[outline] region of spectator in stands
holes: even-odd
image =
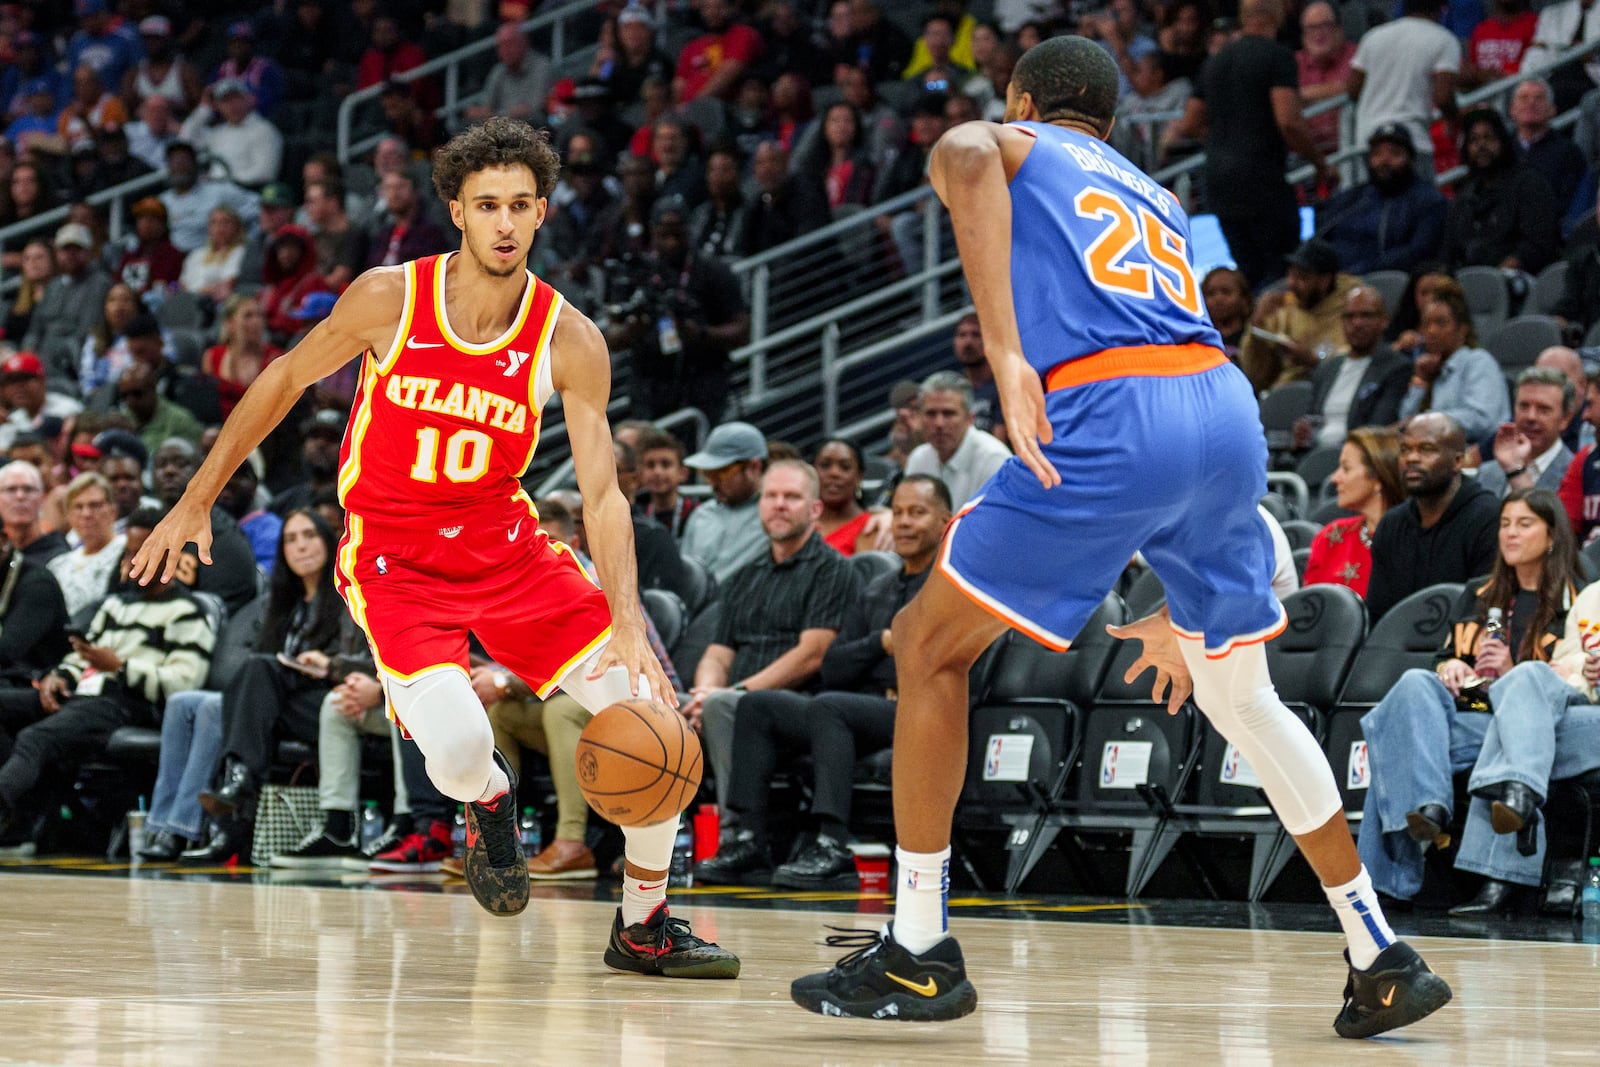
[[[1342,318],[1347,350],[1320,363],[1313,372],[1310,417],[1295,424],[1295,448],[1338,447],[1347,440],[1347,431],[1360,427],[1396,424],[1411,374],[1411,364],[1383,341],[1383,332],[1388,320],[1382,296],[1376,290],[1363,286],[1350,290],[1345,299]]]
[[[797,176],[812,182],[820,181],[825,190],[829,209],[834,211],[845,205],[865,205],[871,202],[876,176],[873,160],[867,149],[860,116],[851,104],[840,102],[828,107],[820,120],[821,136],[811,143],[806,151],[794,160],[793,169]]]
[[[120,126],[128,121],[128,114],[121,101],[101,79],[100,74],[92,67],[86,64],[77,67],[72,74],[73,95],[57,118],[57,133],[64,145],[70,150],[81,144],[94,144],[94,131],[110,125]]]
[[[59,586],[45,565],[31,560],[19,548],[0,542],[0,566],[8,578],[0,584],[0,691],[27,689],[71,650],[65,632],[69,619]],[[7,743],[0,731],[0,750]],[[7,505],[0,499],[0,510]],[[0,489],[0,495],[11,495]]]
[[[651,153],[656,164],[655,182],[657,198],[680,196],[690,210],[706,198],[705,166],[698,153],[694,151],[690,126],[684,121],[672,118],[664,118],[655,124],[651,138]]]
[[[255,223],[245,240],[243,254],[241,258],[237,285],[249,291],[257,290],[263,286],[267,247],[281,229],[293,221],[295,206],[293,195],[288,186],[280,181],[267,184],[261,191]]]
[[[1337,250],[1326,240],[1312,237],[1288,258],[1287,288],[1264,295],[1256,304],[1251,329],[1240,346],[1239,365],[1259,394],[1284,384],[1308,378],[1321,362],[1346,345],[1342,316],[1348,294],[1360,284],[1360,279],[1343,272]]]
[[[1520,71],[1525,54],[1535,37],[1537,17],[1528,7],[1526,0],[1492,0],[1490,16],[1478,24],[1469,38],[1459,83],[1463,89],[1473,89]]]
[[[164,99],[174,111],[185,113],[193,109],[199,102],[201,94],[200,78],[194,68],[178,51],[173,39],[171,22],[165,15],[146,16],[137,25],[143,45],[144,58],[126,72],[121,81],[120,93],[129,112],[136,112],[143,101],[154,97]]]
[[[115,282],[106,291],[102,304],[102,314],[93,331],[84,339],[75,376],[86,399],[106,384],[115,380],[133,363],[128,344],[127,329],[142,310],[142,305],[132,287],[123,282]]]
[[[639,101],[643,85],[647,80],[658,79],[664,83],[669,82],[673,75],[675,61],[657,48],[654,19],[648,7],[639,3],[630,3],[615,17],[614,40],[609,40],[603,31],[590,75],[609,85],[617,105],[624,108]]]
[[[94,447],[101,453],[96,469],[106,478],[111,487],[112,498],[116,508],[116,522],[114,528],[117,533],[125,533],[127,517],[141,507],[159,508],[159,500],[145,495],[144,472],[148,462],[148,454],[138,436],[126,429],[105,430],[94,438]]]
[[[239,280],[246,249],[244,227],[241,219],[231,207],[220,205],[212,210],[208,220],[206,245],[190,252],[184,259],[178,282],[180,290],[207,298],[214,305],[220,305],[229,298]]]
[[[571,195],[562,203],[553,207],[540,231],[540,241],[551,271],[587,283],[589,269],[599,263],[603,236],[599,222],[616,201],[607,187],[605,173],[596,155],[583,138],[575,137],[572,143],[579,148],[569,152],[563,170],[563,181]]]
[[[1301,103],[1307,107],[1345,94],[1356,49],[1355,44],[1347,40],[1336,9],[1325,0],[1313,0],[1300,13],[1300,26],[1303,46],[1296,54]],[[1335,109],[1307,119],[1314,141],[1324,153],[1332,153],[1340,147],[1339,111]]]
[[[8,123],[29,112],[29,90],[42,80],[50,95],[52,109],[59,106],[67,95],[56,66],[54,44],[33,31],[24,30],[11,36],[11,61],[0,74],[0,106],[3,110],[3,121]]]
[[[159,196],[167,209],[171,242],[182,252],[187,253],[206,244],[210,212],[217,206],[231,206],[244,217],[247,210],[253,212],[255,208],[251,196],[230,182],[201,178],[195,147],[185,140],[174,140],[167,145],[165,165],[172,186]]]
[[[1378,127],[1393,123],[1406,127],[1416,152],[1418,174],[1431,179],[1434,172],[1432,145],[1428,130],[1436,107],[1448,121],[1456,116],[1455,87],[1460,65],[1461,42],[1438,22],[1443,6],[1440,0],[1404,0],[1402,18],[1368,31],[1357,46],[1347,90],[1356,103],[1356,138],[1364,144]]]
[[[358,62],[357,87],[362,89],[391,82],[399,75],[424,64],[428,58],[420,45],[403,37],[397,17],[381,8],[373,18],[370,43]],[[437,106],[437,90],[430,79],[419,79],[408,84],[406,91],[419,106]],[[498,31],[495,43],[500,44]]]
[[[711,487],[713,498],[696,507],[683,526],[680,548],[683,555],[693,557],[706,566],[719,584],[726,582],[735,571],[758,556],[766,541],[759,514],[759,488],[768,455],[767,443],[757,428],[745,422],[730,422],[717,426],[707,437],[701,449],[682,460],[685,466],[698,472]]]
[[[638,451],[624,440],[614,439],[614,458],[619,489],[628,504],[633,524],[637,580],[641,589],[666,589],[687,601],[691,592],[689,576],[685,569],[677,543],[670,534],[646,515],[637,503],[640,481]]]
[[[1600,526],[1600,449],[1591,443],[1583,445],[1570,465],[1560,488],[1560,495],[1569,517],[1578,545],[1585,546],[1593,539],[1595,529]],[[1600,373],[1591,375],[1585,391],[1585,404],[1582,414],[1585,422],[1591,430],[1600,429]]]
[[[15,826],[25,804],[48,768],[96,754],[115,730],[124,725],[154,725],[168,696],[176,692],[197,687],[204,679],[216,635],[199,604],[175,583],[156,578],[144,586],[135,585],[108,596],[83,638],[71,637],[73,651],[40,681],[38,690],[21,688],[0,692],[0,731],[13,738],[7,760],[0,768],[0,834]],[[129,531],[123,572],[155,523],[155,516],[144,512]]]
[[[395,265],[412,259],[448,251],[449,243],[444,232],[427,217],[423,210],[416,179],[409,171],[398,170],[383,174],[379,184],[379,197],[393,223],[376,233],[369,246],[367,266]]]
[[[1315,166],[1320,181],[1332,186],[1337,180],[1313,140],[1300,107],[1294,54],[1274,40],[1284,19],[1283,0],[1244,0],[1240,10],[1241,38],[1224,47],[1202,71],[1195,97],[1188,102],[1184,117],[1167,130],[1161,154],[1164,158],[1174,143],[1206,134],[1206,184],[1209,205],[1216,213],[1236,263],[1254,287],[1282,275],[1284,258],[1294,249],[1299,234],[1299,217],[1294,195],[1284,176],[1291,148]]]
[[[89,67],[107,86],[119,86],[126,71],[134,66],[141,53],[141,45],[137,34],[132,27],[113,17],[104,0],[75,0],[74,7],[79,27],[67,42],[66,69],[75,71],[81,67]]]
[[[337,93],[335,57],[338,47],[338,27],[329,20],[329,13],[324,0],[297,0],[293,6],[292,25],[278,45],[276,55],[285,75],[286,95],[294,100],[313,100],[334,84]]]
[[[1361,276],[1376,270],[1408,271],[1437,254],[1443,231],[1448,203],[1430,178],[1421,177],[1416,170],[1416,150],[1406,127],[1395,122],[1377,127],[1369,137],[1367,157],[1368,182],[1340,192],[1318,210],[1318,234],[1334,246],[1342,266],[1352,274]]]
[[[705,201],[692,210],[689,221],[689,245],[700,254],[730,260],[739,256],[739,242],[745,226],[746,207],[741,187],[741,165],[737,151],[729,146],[711,149],[707,157],[705,183],[708,196]]]
[[[258,188],[278,178],[283,152],[283,136],[274,125],[256,111],[255,100],[244,81],[228,77],[207,88],[201,103],[182,125],[179,136],[211,156],[212,176],[252,189]]]
[[[980,325],[976,313],[969,313],[957,322],[952,340],[952,350],[958,370],[968,381],[973,393],[972,410],[974,427],[1004,442],[1005,427],[997,388],[992,371],[985,357]]]
[[[1400,416],[1406,419],[1421,411],[1446,412],[1460,424],[1469,441],[1478,441],[1508,419],[1509,409],[1502,371],[1493,356],[1478,346],[1471,313],[1459,292],[1443,290],[1424,311],[1421,330],[1423,350],[1414,363],[1406,397],[1401,403]]]
[[[140,296],[153,289],[165,290],[176,287],[184,266],[184,257],[169,240],[166,209],[158,197],[150,196],[135,202],[130,211],[133,217],[137,244],[122,255],[114,276]]]
[[[1577,588],[1577,559],[1571,536],[1553,492],[1519,489],[1497,508],[1499,533],[1489,578],[1473,582],[1462,594],[1453,613],[1453,631],[1434,670],[1409,669],[1362,722],[1371,775],[1357,847],[1377,889],[1399,899],[1412,899],[1422,886],[1424,848],[1449,831],[1453,801],[1452,771],[1467,769],[1477,757],[1490,721],[1501,712],[1502,683],[1485,684],[1510,672],[1516,663],[1550,660]],[[1506,640],[1485,640],[1484,625],[1490,608],[1502,610],[1507,629]]]
[[[498,61],[490,71],[484,85],[484,104],[468,108],[466,114],[469,121],[478,122],[492,115],[503,115],[532,122],[542,114],[545,100],[555,80],[554,69],[549,59],[531,49],[527,37],[516,23],[502,23],[495,32],[495,50]]]
[[[0,399],[9,410],[0,426],[0,452],[8,452],[15,437],[22,432],[42,432],[46,419],[69,420],[83,411],[81,403],[65,394],[48,390],[44,366],[37,356],[28,352],[16,352],[0,363]]]
[[[315,270],[334,293],[342,292],[365,267],[368,257],[367,235],[352,223],[345,209],[345,195],[342,186],[336,180],[328,179],[309,183],[305,190],[305,209],[311,222],[315,255]]]
[[[742,255],[753,255],[777,246],[827,224],[829,217],[825,188],[821,183],[788,171],[788,152],[778,142],[765,142],[758,147],[753,158],[752,170],[756,191],[749,206],[742,241]]]
[[[430,152],[443,142],[439,125],[431,109],[419,105],[408,85],[395,81],[384,82],[380,97],[380,103],[383,114],[385,132],[400,139],[424,153]]]
[[[1550,83],[1541,78],[1530,78],[1519,83],[1513,93],[1508,114],[1515,129],[1519,158],[1529,167],[1544,177],[1554,195],[1557,212],[1565,214],[1585,177],[1586,165],[1583,155],[1565,132],[1553,129],[1551,123],[1556,114]]]
[[[180,127],[169,101],[163,96],[156,95],[145,98],[137,107],[138,120],[129,123],[123,128],[131,156],[153,169],[165,167],[167,147],[179,137]]]
[[[213,76],[211,84],[213,90],[223,81],[236,80],[242,82],[252,99],[254,108],[266,119],[272,119],[284,97],[287,80],[283,70],[273,58],[255,54],[255,30],[248,21],[236,21],[229,26],[227,45],[228,58],[220,64]]]
[[[664,525],[675,539],[682,535],[690,514],[695,510],[696,500],[679,492],[680,487],[688,476],[688,469],[684,464],[684,446],[678,438],[651,425],[639,435],[637,449],[639,456],[640,506],[646,516]]]
[[[337,487],[340,449],[346,428],[346,416],[338,411],[323,409],[317,411],[300,425],[301,450],[300,463],[305,478],[279,493],[273,503],[273,511],[285,516],[292,510],[309,507],[321,490]]]
[[[367,231],[374,211],[374,198],[360,193],[349,187],[345,179],[344,169],[334,152],[325,151],[314,154],[301,165],[301,188],[305,189],[314,184],[322,182],[331,182],[339,185],[344,191],[343,205],[352,225]],[[306,207],[302,205],[295,217],[296,222],[311,229],[311,221]]]
[[[1480,107],[1463,116],[1461,124],[1462,157],[1468,171],[1447,214],[1441,256],[1452,269],[1475,264],[1539,273],[1559,252],[1559,208],[1547,180],[1534,169],[1519,161],[1511,137],[1497,111]]]
[[[918,82],[926,92],[948,94],[958,92],[975,73],[972,68],[954,60],[950,52],[955,43],[956,19],[946,11],[937,9],[924,20],[921,40],[926,48],[926,63],[907,64],[901,78]]]
[[[1157,150],[1172,120],[1154,121],[1153,116],[1164,116],[1183,112],[1194,88],[1187,78],[1170,78],[1167,69],[1167,58],[1153,42],[1142,38],[1130,48],[1130,91],[1121,98],[1116,109],[1117,122],[1113,129],[1111,143],[1129,160],[1149,172],[1158,167]]]
[[[810,688],[825,653],[839,631],[858,590],[851,564],[828,546],[815,529],[821,506],[816,472],[798,460],[776,460],[762,478],[758,508],[765,549],[720,584],[718,597],[723,609],[717,635],[700,659],[683,713],[702,731],[707,760],[715,776],[719,801],[725,811],[733,767],[733,743],[737,706],[746,691]]]
[[[26,336],[35,310],[43,299],[44,293],[55,276],[56,268],[54,253],[48,241],[40,239],[31,239],[18,255],[20,276],[16,294],[6,311],[0,326],[0,336],[19,340]]]
[[[35,564],[43,566],[70,550],[65,537],[59,532],[45,532],[40,520],[46,486],[38,468],[31,463],[14,460],[0,467],[0,525],[3,529],[5,542]]]
[[[261,461],[258,453],[253,455],[235,471],[218,495],[217,506],[232,516],[251,545],[257,565],[269,577],[273,572],[279,549],[284,522],[283,518],[259,505],[259,475],[257,466]]]
[[[764,46],[761,56],[749,74],[763,85],[774,85],[786,71],[809,85],[827,84],[833,72],[825,63],[816,43],[809,4],[801,5],[792,0],[770,0],[760,6],[756,16],[756,25]]]
[[[735,21],[736,9],[728,0],[701,0],[699,7],[700,20],[708,32],[689,41],[678,56],[672,87],[672,97],[675,103],[681,104],[704,97],[728,100],[732,98],[746,70],[760,57],[763,47],[760,35],[748,25]]]
[[[12,119],[5,129],[5,139],[21,153],[39,149],[55,154],[63,151],[65,147],[58,134],[61,107],[55,97],[53,82],[43,78],[34,78],[22,84],[19,95],[25,103],[26,110]]]
[[[875,85],[860,66],[841,66],[836,72],[834,82],[844,101],[855,108],[864,134],[866,148],[874,165],[878,165],[903,146],[906,134],[901,118],[895,110],[879,98]],[[792,155],[797,158],[808,154],[812,140],[822,139],[824,126],[820,121],[812,123],[790,149]]]
[[[123,554],[125,536],[114,531],[117,516],[109,482],[97,472],[89,471],[76,476],[66,487],[66,506],[72,530],[79,542],[77,547],[49,561],[47,565],[61,590],[68,616],[74,616],[103,599],[109,592]]]
[[[1230,360],[1237,363],[1241,344],[1253,310],[1253,301],[1249,283],[1242,272],[1230,267],[1216,267],[1207,272],[1201,284],[1202,296],[1209,316],[1222,337],[1224,350]]]
[[[866,507],[862,487],[865,474],[865,460],[860,448],[852,441],[837,437],[826,440],[817,449],[812,464],[818,476],[822,509],[817,520],[817,531],[828,544],[847,557],[859,551],[870,551],[876,549],[882,518]]]
[[[1338,466],[1330,477],[1336,491],[1338,507],[1355,514],[1334,520],[1320,530],[1313,541],[1302,584],[1341,584],[1365,597],[1372,570],[1372,538],[1383,515],[1405,499],[1398,463],[1398,436],[1392,429],[1363,426],[1349,430],[1341,450]]]
[[[893,155],[874,182],[871,202],[878,203],[919,187],[927,182],[928,164],[933,147],[948,128],[945,111],[949,95],[942,93],[926,93],[914,104],[909,143]],[[899,212],[891,218],[878,217],[877,224],[880,231],[887,230],[893,238],[902,267],[908,274],[920,269],[923,250],[923,221],[919,209]]]
[[[1428,412],[1410,419],[1400,431],[1400,466],[1408,501],[1388,510],[1372,535],[1372,573],[1367,596],[1368,613],[1374,623],[1405,596],[1433,584],[1465,581],[1488,572],[1495,560],[1495,525],[1499,509],[1494,494],[1461,473],[1467,439],[1459,422],[1444,412]]]
[[[855,866],[848,848],[852,780],[857,757],[892,745],[897,688],[890,622],[921,588],[930,571],[952,509],[949,493],[936,479],[913,475],[900,484],[893,497],[894,550],[903,560],[899,573],[875,579],[852,601],[839,634],[823,654],[819,670],[822,692],[812,696],[777,688],[758,689],[739,698],[732,742],[731,782],[727,790],[722,839],[715,855],[697,865],[695,875],[707,884],[745,884],[770,879],[773,884],[806,889],[841,888],[855,884]],[[812,811],[818,833],[814,843],[792,861],[773,871],[767,829],[770,782],[780,754],[812,754],[815,769]]]
[[[1523,53],[1520,69],[1532,72],[1552,62],[1556,55],[1580,43],[1591,43],[1600,38],[1600,19],[1591,0],[1562,0],[1539,9],[1532,42]],[[1557,112],[1564,112],[1575,106],[1585,94],[1595,88],[1596,83],[1586,69],[1587,61],[1581,60],[1572,62],[1552,72],[1549,77],[1554,93]]]
[[[251,545],[232,517],[215,505],[209,513],[213,536],[210,552],[213,563],[200,567],[196,547],[192,542],[186,546],[178,565],[177,580],[190,587],[217,595],[231,614],[240,611],[255,598],[257,570]],[[179,500],[201,463],[199,451],[191,441],[181,438],[169,438],[154,450],[151,462],[151,483],[161,507],[168,511]]]
[[[264,276],[268,284],[260,298],[272,340],[283,345],[301,329],[300,323],[292,316],[307,293],[326,291],[328,286],[316,269],[315,249],[309,234],[298,226],[290,225],[282,228],[268,247]]]
[[[588,134],[595,143],[592,149],[600,158],[614,159],[627,148],[634,134],[633,128],[619,117],[611,90],[604,82],[587,79],[574,86],[570,98],[575,113],[561,126],[561,136],[566,141],[566,150],[570,152],[570,140],[580,134]]]
[[[991,121],[1003,120],[1006,95],[1015,65],[1022,53],[1015,43],[1008,41],[998,41],[985,58],[977,58],[979,73],[968,80],[956,96],[972,100],[980,112],[979,117]],[[1168,85],[1175,85],[1181,82],[1192,92],[1192,74],[1174,75],[1174,57],[1164,55],[1159,68]],[[1192,0],[1185,0],[1184,4],[1177,7],[1169,6],[1168,12],[1177,12],[1181,7],[1193,9],[1197,6]],[[987,27],[980,26],[974,33],[974,41],[993,32]]]
[[[974,391],[966,377],[954,371],[940,371],[928,376],[921,384],[919,399],[922,431],[926,441],[911,452],[905,464],[905,475],[921,474],[939,478],[950,490],[952,499],[964,503],[972,498],[1011,455],[1010,450],[992,436],[975,428],[973,424]]]
[[[178,438],[197,443],[204,427],[189,411],[158,393],[158,375],[146,363],[134,362],[118,378],[118,396],[121,406],[120,410],[132,419],[136,430],[147,449],[153,450],[169,439]]]
[[[811,86],[798,74],[787,72],[778,77],[772,88],[769,101],[771,128],[777,142],[787,152],[791,150],[800,132],[809,127],[815,115]],[[759,148],[768,139],[762,138],[748,148],[748,155],[753,159]]]
[[[1565,374],[1549,367],[1530,367],[1517,376],[1513,421],[1502,424],[1494,436],[1492,455],[1480,465],[1476,477],[1483,487],[1502,497],[1515,490],[1533,488],[1558,490],[1574,456],[1560,436],[1579,406],[1579,395]]]
[[[882,456],[894,467],[894,479],[899,478],[911,453],[923,443],[920,396],[921,388],[916,381],[904,380],[893,385],[889,395],[889,407],[893,416],[887,437],[887,447]]]
[[[248,296],[236,293],[224,303],[221,315],[220,343],[206,350],[202,362],[202,371],[217,380],[217,389],[224,416],[230,413],[248,387],[268,364],[283,353],[282,349],[267,340],[265,314],[259,302]]]
[[[93,238],[86,226],[69,222],[56,231],[55,248],[60,272],[46,289],[42,299],[35,309],[21,347],[38,354],[45,365],[48,379],[62,383],[79,380],[79,355],[86,338],[98,323],[112,282],[92,256]]]
[[[1583,409],[1589,377],[1583,360],[1576,351],[1569,347],[1557,345],[1542,350],[1534,362],[1534,366],[1556,370],[1564,376],[1570,384],[1576,401],[1567,423],[1561,432],[1561,438],[1574,453],[1582,446],[1593,441],[1595,436],[1594,429],[1585,419]]]
[[[45,172],[37,165],[25,160],[13,166],[3,185],[4,195],[0,197],[0,226],[8,226],[35,218],[56,207],[57,201]],[[7,265],[14,268],[20,264],[20,259],[14,259],[20,251],[20,244],[9,244],[4,248]]]

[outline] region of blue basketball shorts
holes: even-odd
[[[1275,563],[1272,538],[1257,505],[1265,491],[1266,445],[1255,399],[1246,378],[1215,349],[1199,346],[1164,346],[1103,353],[1057,367],[1047,380],[1046,409],[1054,434],[1043,453],[1061,475],[1061,484],[1047,490],[1019,458],[1008,460],[950,525],[937,563],[942,573],[977,604],[1051,649],[1066,649],[1137,552],[1142,552],[1163,583],[1174,628],[1183,636],[1204,641],[1208,656],[1221,657],[1235,646],[1268,640],[1282,630],[1286,617],[1270,586]]]

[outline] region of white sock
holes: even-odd
[[[915,853],[896,847],[896,860],[899,870],[892,932],[895,940],[914,955],[923,953],[948,936],[948,900],[950,847],[936,853]]]
[[[678,827],[677,819],[646,826],[624,827],[625,861],[638,869],[664,872],[669,870]],[[624,870],[624,892],[621,907],[624,926],[645,921],[665,899],[668,878],[665,873],[659,879],[644,880],[630,876]]]
[[[1364,970],[1370,967],[1382,950],[1395,942],[1395,934],[1386,921],[1364,864],[1357,877],[1348,883],[1335,887],[1323,887],[1348,940],[1350,960],[1355,969]]]
[[[508,792],[510,785],[508,777],[497,761],[492,766],[491,774],[487,785],[483,793],[477,798],[477,802],[481,804],[489,803]]]

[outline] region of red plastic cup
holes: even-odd
[[[710,858],[717,853],[720,834],[720,808],[715,804],[702,804],[693,816],[694,843],[693,855],[696,862]]]
[[[889,889],[890,852],[887,846],[879,844],[867,844],[852,847],[858,878],[858,888],[862,894],[887,894]]]

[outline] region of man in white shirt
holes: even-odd
[[[1539,11],[1532,42],[1521,57],[1520,71],[1525,74],[1538,74],[1541,68],[1551,63],[1558,54],[1580,43],[1588,43],[1600,38],[1600,5],[1593,0],[1562,0]],[[1564,70],[1555,74],[1547,74],[1555,91],[1555,102],[1558,112],[1574,106],[1583,93],[1598,83],[1595,59],[1591,55],[1581,69]]]
[[[244,82],[231,78],[224,78],[208,89],[200,104],[181,126],[181,137],[206,151],[222,166],[213,168],[213,177],[229,179],[244,187],[257,188],[278,178],[283,148],[283,135],[268,121],[255,111],[255,99]]]
[[[1419,173],[1431,179],[1434,171],[1429,128],[1435,107],[1447,118],[1455,117],[1454,93],[1461,60],[1460,40],[1437,22],[1443,6],[1440,0],[1404,0],[1404,17],[1371,30],[1362,37],[1353,60],[1347,92],[1356,102],[1356,143],[1366,143],[1374,130],[1388,122],[1405,126],[1417,151],[1416,164]]]
[[[1503,497],[1513,490],[1536,488],[1557,491],[1574,456],[1560,437],[1580,399],[1571,381],[1561,371],[1547,367],[1532,367],[1518,374],[1513,422],[1504,423],[1494,437],[1493,459],[1486,461],[1478,470],[1477,479],[1483,487]]]
[[[185,141],[175,140],[168,145],[166,152],[166,168],[173,186],[158,196],[168,212],[169,240],[185,254],[205,245],[210,212],[218,206],[229,206],[243,219],[255,217],[259,209],[259,199],[230,182],[204,179],[199,176],[196,147]]]
[[[138,120],[127,124],[125,128],[130,153],[154,169],[161,170],[165,165],[166,147],[178,137],[180,126],[173,113],[171,102],[165,96],[153,94],[144,98],[138,109]]]
[[[929,376],[922,384],[920,395],[924,443],[912,451],[905,466],[905,473],[930,475],[944,481],[958,505],[971,499],[1011,455],[1010,451],[991,435],[975,428],[973,424],[973,390],[967,379],[958,372],[942,371]]]

